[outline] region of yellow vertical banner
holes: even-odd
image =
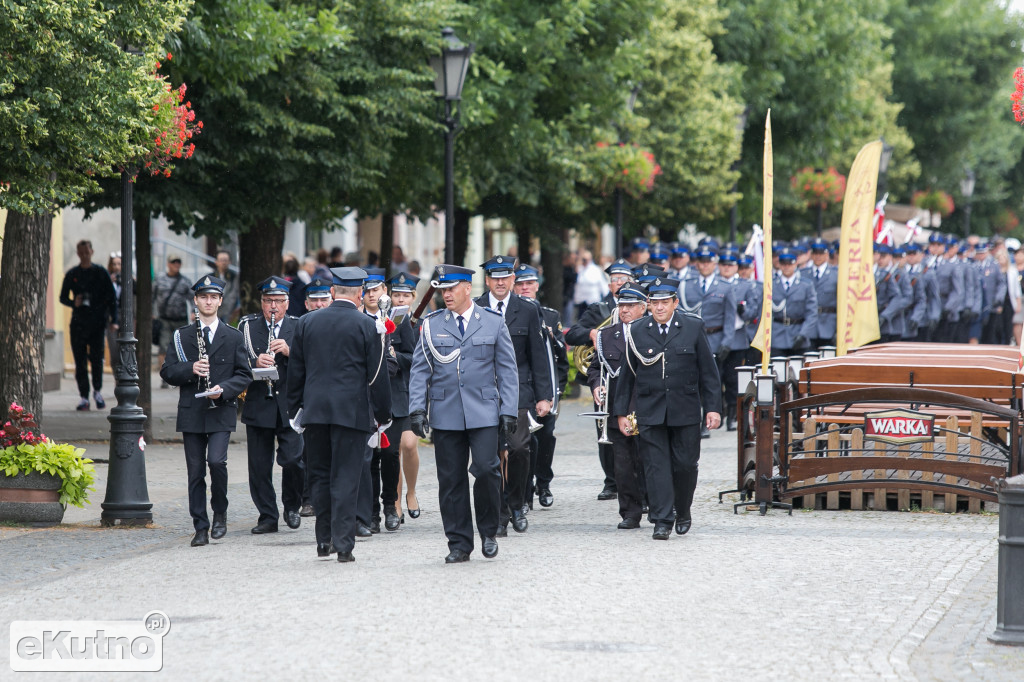
[[[837,356],[844,356],[850,349],[859,347],[880,338],[873,267],[873,216],[876,200],[877,180],[883,143],[879,140],[866,144],[858,153],[850,171],[844,200],[841,227],[837,299]]]
[[[770,370],[770,356],[772,325],[773,270],[772,263],[772,218],[773,196],[773,157],[770,108],[766,116],[763,161],[763,251],[764,257],[763,302],[760,322],[751,346],[762,351],[762,374],[768,374]]]

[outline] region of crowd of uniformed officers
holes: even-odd
[[[293,529],[314,515],[318,556],[353,562],[354,538],[379,533],[381,512],[387,531],[397,531],[406,520],[399,503],[403,440],[432,437],[439,485],[439,504],[449,550],[446,563],[467,562],[479,536],[482,555],[493,558],[509,528],[524,534],[533,503],[552,506],[554,427],[568,375],[569,346],[593,346],[592,362],[579,377],[593,395],[604,486],[597,499],[618,499],[622,530],[639,528],[646,512],[656,540],[690,531],[701,439],[722,424],[736,429],[736,367],[756,360],[749,347],[761,315],[763,286],[754,279],[752,257],[707,238],[694,249],[634,242],[630,257],[607,266],[610,294],[584,311],[572,327],[564,331],[559,313],[538,303],[539,273],[512,257],[495,256],[482,265],[488,291],[475,299],[471,296],[473,270],[455,265],[438,265],[430,281],[445,305],[419,321],[413,314],[418,278],[402,272],[386,281],[383,269],[339,267],[305,286],[306,314],[299,318],[287,314],[291,283],[273,276],[259,284],[261,311],[242,318],[236,330],[218,319],[225,283],[211,274],[194,284],[195,322],[175,330],[160,376],[180,389],[176,429],[183,433],[194,547],[225,536],[227,525],[227,447],[237,420],[239,399],[246,432],[250,493],[259,515],[252,534],[277,533],[281,515],[272,479],[275,461],[280,467],[284,524]],[[927,254],[917,245],[875,247],[875,273],[881,340],[988,341],[1006,296],[1006,278],[981,244],[965,259],[955,238],[931,235]],[[788,355],[835,342],[837,271],[835,245],[818,239],[775,248],[772,354]],[[206,469],[210,472],[212,523],[207,512]]]

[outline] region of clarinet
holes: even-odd
[[[275,357],[277,355],[270,350],[270,346],[275,339],[276,317],[276,313],[271,311],[270,328],[268,334],[268,342],[267,353]],[[273,399],[273,393],[274,383],[272,379],[266,377],[265,381],[267,388],[267,393],[264,399],[269,400]]]
[[[208,360],[208,355],[205,341],[203,333],[203,325],[197,308],[196,313],[197,345],[199,361]],[[206,375],[199,378],[198,383],[201,392],[208,392],[211,387],[210,370],[208,370]],[[208,398],[209,402],[208,408],[211,409],[217,408],[212,398]]]

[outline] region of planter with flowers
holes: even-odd
[[[833,167],[824,171],[806,167],[800,170],[791,179],[791,186],[796,194],[808,207],[817,209],[817,217],[816,221],[817,233],[820,237],[823,228],[824,212],[828,206],[836,204],[842,201],[845,195],[846,185],[846,178]]]
[[[939,190],[934,190],[930,189],[914,192],[912,199],[912,204],[918,208],[927,211],[933,215],[942,218],[949,216],[955,209],[954,202],[951,196],[946,192]],[[940,221],[936,221],[933,216],[932,225],[937,227]]]
[[[67,444],[54,442],[38,431],[34,416],[16,403],[9,406],[8,418],[0,435],[0,522],[14,522],[35,525],[60,524],[67,504],[83,507],[94,482],[95,471],[90,459],[83,458],[84,449]]]
[[[634,144],[610,144],[603,142],[598,142],[585,159],[594,177],[590,184],[595,185],[602,194],[606,195],[618,189],[635,199],[652,191],[656,177],[662,173],[662,168],[655,160],[653,153]]]

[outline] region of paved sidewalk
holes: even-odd
[[[228,537],[203,548],[191,548],[181,445],[151,445],[146,451],[154,529],[98,529],[106,465],[96,466],[101,477],[89,508],[69,510],[66,525],[52,529],[0,528],[0,554],[7,578],[0,586],[0,633],[14,620],[73,619],[134,620],[157,608],[170,615],[171,629],[165,640],[163,679],[236,680],[281,673],[291,679],[505,679],[558,680],[799,679],[1024,680],[1024,650],[992,646],[984,638],[995,629],[997,517],[988,515],[830,511],[733,515],[731,505],[717,504],[717,490],[734,487],[735,435],[720,430],[704,442],[692,533],[666,542],[651,541],[649,523],[637,531],[618,531],[616,503],[595,501],[601,485],[592,421],[574,416],[590,406],[567,401],[558,425],[553,507],[531,511],[529,532],[501,539],[498,558],[486,561],[476,550],[468,564],[446,567],[432,448],[422,446],[419,495],[423,516],[356,545],[354,565],[316,559],[311,518],[299,528],[264,537],[248,533],[257,516],[248,495],[244,443],[232,444],[229,455]],[[0,680],[29,677],[9,672],[8,647],[1,647]],[[97,675],[37,676],[30,679],[102,679]],[[90,446],[90,454],[105,457],[105,445]]]

